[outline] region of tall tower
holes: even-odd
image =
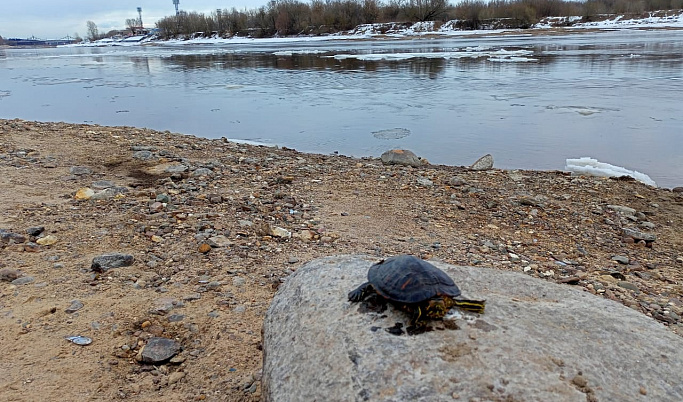
[[[138,21],[138,25],[142,28],[143,27],[142,16],[142,9],[141,7],[137,7],[137,11],[139,15]]]
[[[179,14],[179,0],[172,0],[173,3],[175,7],[176,16],[177,15]]]

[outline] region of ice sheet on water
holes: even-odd
[[[565,170],[569,171],[574,174],[604,177],[614,177],[629,176],[645,184],[655,187],[657,187],[656,183],[647,175],[643,173],[634,170],[630,170],[623,167],[611,165],[611,164],[600,162],[593,158],[585,157],[574,159],[566,159],[566,163]]]
[[[524,49],[509,50],[505,49],[476,51],[472,48],[467,48],[462,51],[440,52],[424,52],[416,53],[412,52],[400,53],[382,53],[360,54],[339,54],[331,56],[338,60],[353,59],[364,61],[378,61],[383,60],[390,61],[407,60],[419,58],[438,59],[486,58],[492,61],[505,61],[509,62],[532,61],[536,59],[526,57],[533,54],[533,51]]]
[[[394,128],[392,129],[388,129],[376,131],[372,132],[374,137],[380,139],[398,139],[406,137],[410,135],[411,131],[405,128]]]

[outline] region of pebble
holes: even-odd
[[[629,264],[630,260],[628,257],[619,255],[615,255],[610,259],[624,265]]]
[[[91,188],[85,187],[83,188],[78,189],[74,197],[77,200],[89,200],[96,193]]]
[[[143,160],[149,160],[154,158],[154,156],[152,152],[148,150],[142,150],[135,152],[132,156],[133,158]]]
[[[172,384],[176,383],[180,380],[185,377],[186,373],[184,372],[177,371],[172,373],[171,373],[168,378],[168,381],[169,385]]]
[[[48,235],[43,237],[36,240],[36,243],[40,245],[44,245],[46,246],[53,245],[58,242],[58,238],[52,235]]]
[[[636,210],[632,208],[624,206],[616,205],[607,205],[607,208],[617,212],[623,213],[627,215],[634,215],[636,212]]]
[[[11,282],[12,282],[20,277],[21,275],[20,271],[19,271],[15,269],[6,268],[2,268],[1,270],[0,268],[0,281]]]
[[[427,178],[420,176],[418,176],[416,180],[419,185],[425,187],[433,187],[434,185],[433,181]]]
[[[136,359],[142,363],[157,364],[162,363],[170,359],[178,353],[179,353],[182,348],[180,344],[176,341],[171,339],[159,337],[152,337],[140,351]]]
[[[109,254],[104,254],[93,258],[91,266],[91,270],[98,272],[103,272],[109,269],[123,267],[132,265],[134,261],[134,257],[130,254],[116,253]]]
[[[31,227],[26,230],[27,234],[31,236],[38,236],[46,229],[42,226],[39,226],[35,227]]]
[[[91,187],[96,190],[103,190],[112,187],[116,186],[115,185],[112,181],[104,180],[99,180],[101,181],[96,181],[92,183],[91,182]]]
[[[12,279],[11,284],[16,285],[23,285],[28,284],[34,282],[34,277],[28,276],[24,276],[26,277],[21,277],[13,280]]]
[[[194,177],[208,176],[212,176],[214,174],[213,171],[207,168],[200,168],[193,171],[191,175]]]
[[[73,300],[72,302],[71,300],[71,304],[65,311],[65,313],[70,314],[72,314],[81,309],[85,306],[84,305],[81,301],[77,300]]]
[[[83,166],[72,166],[69,171],[70,171],[70,174],[78,176],[87,175],[89,175],[93,173],[91,169],[89,167]]]
[[[623,288],[638,292],[640,290],[639,289],[635,284],[625,281],[619,281],[618,280],[617,285]]]

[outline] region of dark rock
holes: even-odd
[[[119,253],[113,253],[111,254],[106,254],[98,256],[93,258],[91,266],[91,270],[98,272],[103,272],[109,269],[123,267],[132,265],[134,261],[134,257],[132,255]]]
[[[31,236],[38,236],[46,229],[42,226],[37,226],[39,227],[31,227],[26,230],[27,234]]]
[[[91,184],[91,187],[96,190],[101,190],[113,187],[116,185],[111,181],[105,180],[98,180],[100,181],[96,181]]]
[[[0,240],[4,243],[10,243],[19,244],[23,243],[28,239],[23,235],[3,230],[0,229]]]
[[[144,346],[140,352],[138,361],[149,364],[158,364],[163,363],[170,359],[182,350],[182,346],[176,341],[171,339],[159,337],[154,337],[149,339],[148,343]]]
[[[642,240],[648,243],[652,243],[652,242],[656,241],[656,235],[649,233],[644,232],[631,228],[622,228],[624,236],[632,238],[636,241]]]

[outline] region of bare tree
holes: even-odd
[[[87,21],[86,26],[87,24],[88,39],[92,40],[96,40],[99,39],[99,34],[97,26],[93,21]]]

